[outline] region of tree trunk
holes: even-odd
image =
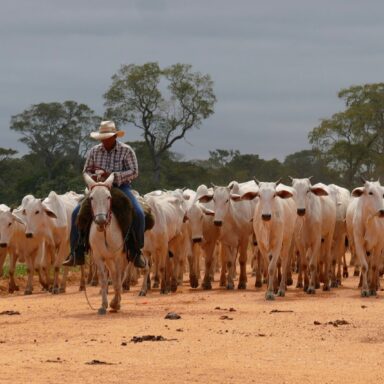
[[[153,181],[155,188],[159,187],[160,183],[160,169],[161,163],[160,156],[155,154],[153,157]]]

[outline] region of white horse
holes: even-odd
[[[107,268],[113,285],[115,295],[109,305],[112,311],[118,311],[120,308],[122,285],[122,277],[127,265],[126,254],[124,244],[124,239],[119,225],[115,216],[111,210],[111,189],[114,178],[113,172],[104,182],[95,182],[90,176],[85,173],[84,178],[89,190],[89,198],[91,202],[93,221],[90,229],[89,242],[92,256],[98,268],[101,286],[102,301],[101,306],[98,311],[99,314],[105,314],[108,307],[108,299],[107,295],[108,285],[108,279]]]

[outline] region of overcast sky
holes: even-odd
[[[1,0],[0,26],[0,147],[15,148],[24,153],[28,150],[18,142],[19,135],[9,129],[10,118],[37,103],[72,100],[86,104],[102,116],[104,111],[102,95],[111,84],[111,76],[124,64],[157,61],[162,67],[178,63],[190,63],[195,70],[212,75],[217,100],[215,114],[205,121],[199,130],[190,131],[184,140],[179,142],[171,149],[184,155],[186,159],[208,158],[210,149],[238,149],[242,154],[249,153],[257,154],[266,159],[276,158],[283,160],[286,155],[309,147],[307,135],[321,120],[344,108],[337,95],[340,89],[353,85],[383,81],[384,61],[384,1],[380,0],[267,0],[135,0]],[[126,126],[126,140],[138,140],[140,131],[136,128]]]

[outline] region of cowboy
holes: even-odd
[[[122,137],[125,131],[117,130],[113,121],[102,121],[98,132],[91,132],[90,137],[102,142],[94,147],[88,152],[83,171],[87,173],[97,170],[102,170],[100,176],[103,181],[112,173],[114,173],[114,186],[120,189],[131,200],[134,211],[132,227],[134,234],[135,243],[132,250],[130,246],[130,259],[133,260],[135,267],[143,268],[147,265],[141,253],[141,249],[144,244],[144,238],[145,218],[143,210],[131,190],[131,181],[138,177],[138,165],[136,156],[134,150],[128,145],[117,140],[117,137]],[[76,223],[76,219],[80,209],[80,204],[73,210],[71,221],[71,232],[70,237],[71,253],[63,265],[68,266],[83,265],[85,261],[85,251],[84,247],[79,240],[80,235]]]

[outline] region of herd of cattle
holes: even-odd
[[[298,270],[297,286],[312,295],[320,285],[326,291],[341,284],[342,275],[347,278],[346,250],[350,251],[353,264],[360,274],[361,296],[376,295],[383,267],[384,231],[384,190],[379,181],[364,181],[362,186],[350,191],[337,185],[311,184],[310,178],[291,179],[291,187],[278,182],[251,181],[240,183],[233,181],[227,186],[199,186],[196,190],[154,191],[142,197],[151,209],[155,222],[154,227],[146,232],[143,253],[148,261],[139,295],[145,295],[152,282],[163,294],[176,289],[188,264],[191,287],[197,288],[199,284],[201,259],[205,264],[201,285],[203,289],[211,289],[213,276],[220,266],[220,285],[233,290],[239,260],[238,289],[245,289],[247,284],[247,260],[250,256],[257,287],[267,284],[266,299],[271,300],[278,296],[284,296],[287,286],[292,284],[292,271]],[[34,270],[38,273],[41,285],[54,293],[65,292],[67,268],[63,268],[63,277],[59,278],[62,262],[68,256],[71,212],[84,196],[73,192],[59,195],[52,191],[46,199],[38,199],[31,195],[25,196],[18,208],[12,210],[5,205],[0,205],[0,267],[2,271],[5,258],[9,254],[9,293],[17,289],[14,278],[15,264],[19,262],[27,263],[28,277],[25,294],[32,294]],[[95,220],[90,231],[90,253],[97,268],[102,294],[102,305],[98,313],[105,313],[108,306],[107,295],[108,279],[112,282],[116,294],[109,307],[117,311],[120,307],[121,286],[124,280],[130,280],[137,271],[127,261],[124,250],[124,238],[110,209],[110,191],[113,181],[113,174],[104,183],[97,183],[85,176]],[[81,289],[85,286],[84,268],[82,268]]]

